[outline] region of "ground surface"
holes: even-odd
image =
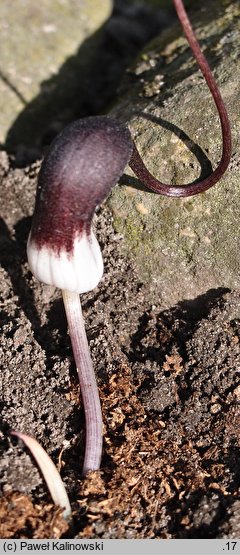
[[[2,493],[0,501],[0,538],[31,538],[71,537],[82,538],[198,538],[240,537],[239,465],[240,383],[239,324],[240,318],[240,292],[227,290],[224,281],[220,289],[207,291],[200,297],[163,309],[158,289],[141,283],[132,262],[125,257],[124,239],[114,232],[111,213],[106,205],[101,208],[95,219],[97,234],[104,254],[105,272],[99,288],[82,299],[87,331],[98,381],[104,418],[104,446],[101,470],[82,480],[81,472],[84,450],[84,421],[79,389],[60,292],[36,282],[29,271],[26,258],[26,244],[31,222],[39,162],[29,165],[33,153],[16,149],[17,158],[9,158],[4,151],[0,153],[1,202],[0,213],[0,305],[1,339],[0,347],[1,393],[0,447],[1,451],[0,478]],[[68,491],[74,516],[74,528],[68,531],[58,509],[53,506],[45,484],[27,450],[8,434],[12,428],[34,435],[57,464]],[[104,83],[109,75],[109,52],[115,53],[115,61],[123,57],[119,44],[112,49],[107,41]],[[99,110],[99,106],[92,105],[89,113]],[[102,81],[97,89],[99,98],[103,85]],[[49,142],[40,137],[43,147]],[[116,22],[113,18],[108,35]]]
[[[1,537],[60,537],[64,532],[69,537],[140,538],[194,538],[239,537],[240,529],[239,487],[240,483],[239,457],[240,391],[239,323],[240,309],[239,294],[223,289],[207,291],[203,296],[162,311],[157,292],[150,291],[140,283],[133,267],[122,255],[122,239],[113,231],[111,215],[106,205],[97,214],[95,224],[104,255],[105,273],[99,288],[82,299],[93,360],[98,379],[105,424],[102,470],[82,480],[81,470],[84,447],[84,424],[82,407],[60,293],[36,282],[29,272],[26,259],[26,244],[39,164],[24,169],[14,168],[3,152],[1,158],[2,186],[6,192],[1,205],[1,375],[2,389],[1,454],[1,483],[4,491],[0,506]],[[45,485],[26,449],[8,436],[10,427],[35,435],[59,467],[69,493],[74,515],[75,531],[67,531],[59,515],[53,508]],[[148,299],[154,295],[155,305],[150,304]]]

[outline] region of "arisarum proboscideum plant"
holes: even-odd
[[[29,264],[33,274],[41,281],[59,287],[62,291],[74,356],[78,372],[85,414],[86,428],[86,444],[83,471],[84,476],[89,470],[97,470],[100,466],[102,447],[102,418],[98,390],[85,331],[79,295],[92,290],[98,285],[103,273],[103,263],[100,247],[92,229],[92,220],[96,207],[104,200],[123,173],[128,163],[145,186],[160,194],[175,197],[191,196],[207,190],[221,178],[229,163],[231,154],[231,134],[229,122],[223,100],[205,57],[202,53],[181,0],[173,0],[177,13],[190,46],[209,87],[218,111],[222,128],[223,142],[222,157],[218,166],[211,175],[200,181],[181,186],[161,183],[148,171],[134,143],[126,126],[110,117],[104,116],[89,117],[73,122],[54,140],[43,162],[39,175],[35,207],[27,249]]]
[[[100,247],[92,229],[92,220],[96,207],[103,201],[122,174],[131,156],[132,144],[130,133],[122,124],[107,117],[90,117],[75,122],[66,128],[54,141],[42,164],[39,175],[35,207],[27,249],[29,265],[32,272],[38,280],[61,289],[63,297],[74,356],[78,372],[85,414],[86,428],[86,444],[83,474],[99,468],[102,449],[102,418],[98,390],[86,336],[79,295],[90,291],[98,285],[103,273],[103,263]]]

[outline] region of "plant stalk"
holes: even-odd
[[[69,330],[74,356],[79,378],[81,393],[84,407],[86,427],[86,441],[84,462],[83,469],[83,476],[89,471],[98,470],[100,466],[102,450],[102,415],[98,389],[95,375],[89,349],[82,312],[80,298],[78,293],[63,290],[62,292]]]
[[[204,192],[217,183],[221,178],[225,172],[229,164],[231,157],[232,145],[230,124],[225,105],[216,82],[209,65],[200,47],[184,7],[182,0],[173,0],[176,11],[186,37],[193,54],[202,72],[214,100],[219,115],[222,132],[222,157],[216,169],[209,175],[206,178],[182,185],[164,184],[152,175],[146,167],[135,144],[134,145],[131,159],[129,165],[135,174],[147,188],[151,189],[156,193],[171,197],[178,197],[176,198],[191,196]]]

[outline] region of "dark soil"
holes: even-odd
[[[124,255],[124,240],[114,232],[111,215],[106,203],[99,211],[95,219],[97,234],[104,254],[105,274],[100,286],[82,299],[88,337],[99,386],[105,426],[103,455],[101,471],[92,473],[84,480],[81,476],[84,448],[84,418],[77,379],[60,292],[37,282],[29,271],[26,258],[26,244],[34,201],[38,163],[24,169],[16,168],[2,151],[0,169],[2,194],[0,229],[1,283],[0,293],[1,327],[1,482],[3,489],[0,503],[1,537],[30,538],[68,537],[87,538],[205,538],[240,537],[240,503],[239,498],[240,476],[239,456],[240,436],[240,373],[239,336],[240,301],[238,292],[223,289],[207,291],[201,297],[164,309],[161,305],[160,292],[140,283],[132,263]],[[74,515],[74,530],[67,530],[58,509],[52,506],[46,486],[27,449],[8,435],[12,428],[34,435],[57,464],[68,491]]]

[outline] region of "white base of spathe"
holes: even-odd
[[[98,284],[103,274],[103,262],[99,244],[92,230],[89,236],[83,233],[75,238],[73,247],[73,251],[69,253],[62,249],[58,255],[49,247],[45,247],[39,248],[36,243],[32,240],[30,234],[27,247],[27,255],[30,268],[33,274],[38,280],[65,290],[81,294],[89,291],[95,288]]]

